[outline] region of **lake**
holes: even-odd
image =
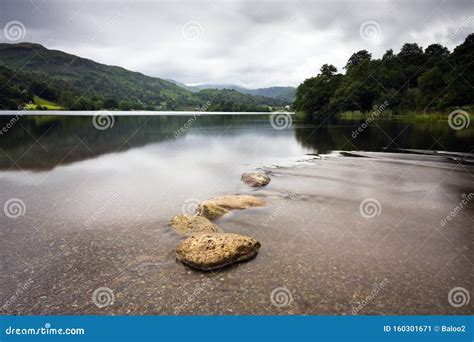
[[[0,167],[0,203],[3,207],[11,199],[20,200],[19,211],[0,216],[2,273],[0,288],[0,303],[9,303],[2,311],[20,314],[351,314],[375,288],[380,288],[377,298],[359,308],[361,314],[434,314],[469,313],[472,307],[461,308],[454,312],[446,299],[449,289],[458,286],[473,288],[473,207],[470,201],[445,229],[439,223],[474,190],[473,173],[474,129],[452,130],[446,121],[430,122],[374,121],[354,138],[354,132],[364,121],[333,120],[316,123],[305,123],[286,113],[277,118],[268,114],[126,115],[111,117],[61,115],[0,117],[1,136]],[[214,273],[200,273],[175,262],[174,249],[181,239],[166,225],[174,215],[192,209],[201,201],[219,194],[254,194],[269,201],[268,207],[233,213],[217,221],[224,230],[253,236],[263,244],[257,259]],[[263,169],[271,175],[272,181],[266,188],[254,190],[240,182],[241,172]],[[99,309],[91,300],[92,293],[99,287],[114,289],[114,305]],[[360,202],[374,197],[380,205],[379,215],[368,219],[360,214]],[[285,288],[292,295],[286,307],[275,306],[269,298],[273,289]],[[29,284],[13,302],[10,297]]]

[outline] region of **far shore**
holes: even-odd
[[[93,115],[100,114],[116,116],[139,115],[148,116],[167,115],[174,116],[201,115],[260,115],[283,114],[292,115],[296,113],[288,111],[249,112],[212,112],[192,110],[186,111],[158,111],[132,110],[128,111],[114,110],[87,110],[83,111],[63,110],[19,110],[13,109],[11,110],[0,110],[0,115],[26,115],[30,116],[35,115],[46,115],[61,116],[59,115],[76,116]]]

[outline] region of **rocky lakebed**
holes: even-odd
[[[193,268],[206,271],[217,270],[235,263],[247,260],[256,256],[260,247],[260,243],[251,237],[237,234],[225,233],[222,228],[211,221],[227,214],[231,210],[244,210],[248,208],[265,206],[266,202],[258,197],[247,195],[226,195],[207,200],[199,204],[195,213],[189,214],[179,214],[171,220],[170,225],[178,234],[191,235],[178,246],[176,250],[177,259]],[[244,173],[241,180],[252,187],[261,187],[270,183],[270,178],[263,171],[253,173]]]
[[[217,177],[200,188],[200,200],[193,201],[192,208],[181,208],[183,201],[196,196],[191,185],[186,187],[187,192],[176,196],[176,185],[171,183],[169,193],[164,182],[154,183],[150,175],[140,191],[150,196],[141,201],[137,187],[139,175],[119,178],[101,164],[102,178],[93,178],[88,190],[103,194],[106,186],[120,184],[121,194],[110,190],[95,221],[85,221],[98,207],[86,211],[88,203],[77,185],[63,197],[64,186],[55,188],[53,183],[62,178],[70,180],[70,168],[57,169],[55,176],[42,183],[42,192],[23,197],[27,206],[27,214],[15,221],[3,219],[1,256],[3,271],[1,280],[2,314],[76,314],[203,315],[382,314],[473,314],[473,302],[456,308],[451,305],[448,296],[453,288],[473,289],[474,280],[474,233],[472,226],[474,211],[470,194],[474,192],[472,177],[474,167],[442,154],[428,155],[417,153],[335,152],[327,155],[310,155],[259,166],[248,166],[245,174],[220,175],[228,183],[217,191]],[[0,179],[4,193],[11,197],[21,189],[29,190],[26,180],[20,189],[13,173]],[[103,288],[109,290],[106,305],[97,305],[93,299],[96,292]],[[92,180],[78,171],[76,185]],[[166,201],[151,201],[158,187]],[[461,210],[456,209],[464,199],[467,203]],[[135,184],[128,192],[127,184]]]

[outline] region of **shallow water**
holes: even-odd
[[[450,289],[457,286],[473,289],[473,207],[471,201],[445,228],[439,224],[467,194],[474,192],[472,157],[465,153],[473,150],[473,130],[454,131],[444,122],[425,124],[381,122],[369,127],[355,139],[350,136],[360,123],[343,121],[312,125],[295,122],[291,127],[279,130],[272,127],[269,116],[202,116],[192,121],[186,116],[160,116],[116,117],[110,129],[95,129],[91,117],[22,117],[1,136],[0,173],[0,204],[17,197],[23,204],[23,215],[16,218],[0,215],[2,275],[0,282],[0,303],[9,303],[4,312],[53,314],[76,313],[196,314],[288,314],[301,313],[350,314],[381,281],[384,289],[359,313],[441,313],[452,314],[472,312],[472,303],[454,311],[445,298]],[[225,231],[252,235],[263,244],[257,259],[217,273],[198,273],[174,261],[174,249],[181,239],[167,227],[168,219],[184,210],[191,210],[200,201],[218,194],[249,193],[266,198],[268,207],[233,213],[219,221]],[[260,168],[272,173],[272,183],[263,189],[253,191],[240,183],[240,173]],[[107,308],[96,308],[91,299],[93,291],[102,285],[114,289],[115,303]],[[359,205],[367,197],[380,201],[381,214],[369,219],[360,216]],[[289,288],[292,298],[290,305],[279,308],[269,300],[272,290],[281,287]],[[336,150],[374,152],[342,156],[331,152]],[[415,149],[417,154],[379,152]],[[27,283],[27,288],[12,302],[11,297]],[[462,152],[458,155],[433,153],[437,151]],[[311,154],[328,154],[320,159]]]

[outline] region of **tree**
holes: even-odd
[[[331,98],[334,94],[335,90],[339,84],[342,75],[337,74],[337,68],[332,65],[324,64],[321,68],[319,74],[315,77],[307,79],[297,88],[294,106],[296,110],[303,111],[312,114],[316,113],[321,114],[327,114],[329,109],[329,103]]]
[[[364,61],[370,61],[372,56],[369,52],[365,50],[361,50],[353,54],[349,59],[345,67],[345,69],[349,69],[350,67],[359,65]]]
[[[420,76],[418,82],[417,97],[416,95],[417,103],[417,107],[423,110],[433,109],[441,107],[442,101],[442,92],[445,88],[446,84],[443,78],[443,74],[438,67],[434,67]]]
[[[446,82],[449,86],[443,98],[447,105],[456,106],[474,104],[474,93],[472,88],[474,85],[474,65],[472,61],[474,60],[474,33],[471,33],[462,44],[456,47],[453,51],[448,60],[452,68],[446,76]]]
[[[104,109],[114,109],[118,107],[118,104],[116,100],[111,98],[105,98],[102,105]]]
[[[443,110],[449,107],[469,105],[474,104],[474,93],[472,89],[474,81],[474,34],[470,34],[463,43],[454,49],[452,53],[441,44],[430,44],[425,51],[415,43],[404,44],[396,56],[391,48],[379,59],[373,59],[370,53],[365,50],[359,51],[351,55],[345,67],[346,71],[345,75],[337,74],[337,69],[328,63],[324,65],[316,77],[308,78],[298,86],[294,106],[296,110],[319,114],[339,113],[345,111],[358,111],[366,112],[371,111],[373,107],[388,101],[392,112],[397,113],[419,110]]]
[[[132,108],[132,107],[129,101],[123,100],[124,101],[120,101],[118,105],[119,110],[126,111],[131,110]]]

